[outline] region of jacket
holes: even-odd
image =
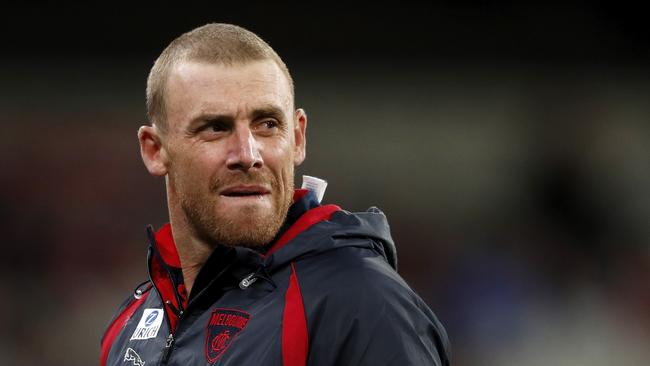
[[[189,299],[183,285],[180,264],[168,223],[155,233],[149,226],[148,268],[151,280],[140,286],[119,308],[102,339],[101,365],[282,365],[286,366],[365,365],[449,365],[449,346],[445,330],[428,307],[397,273],[396,253],[385,215],[374,207],[363,213],[349,213],[334,205],[320,205],[312,191],[297,189],[287,219],[288,223],[264,254],[250,248],[217,246],[198,274]]]

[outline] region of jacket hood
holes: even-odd
[[[393,268],[397,270],[397,261],[396,250],[385,214],[376,207],[371,207],[367,211],[354,213],[343,210],[334,205],[326,205],[313,208],[304,213],[301,217],[287,232],[301,224],[301,220],[308,220],[314,216],[317,221],[290,239],[292,244],[277,248],[277,243],[267,254],[267,266],[271,268],[284,265],[289,262],[297,259],[318,254],[332,250],[347,247],[365,248],[379,252]],[[316,199],[311,191],[302,199],[311,200]],[[319,214],[324,210],[326,215]]]
[[[373,206],[369,208],[366,212],[354,213],[343,211],[336,218],[341,221],[341,229],[331,235],[334,239],[365,238],[371,239],[375,245],[379,247],[383,253],[388,263],[397,271],[397,259],[396,248],[390,232],[390,228],[385,214],[378,208]],[[338,244],[343,240],[337,240]]]

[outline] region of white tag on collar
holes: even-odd
[[[319,178],[305,175],[303,175],[303,180],[301,188],[310,190],[314,192],[316,196],[319,203],[321,202],[325,192],[327,185],[327,181]]]

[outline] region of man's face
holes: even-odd
[[[179,212],[181,225],[186,225],[200,240],[227,245],[260,246],[271,241],[284,221],[293,196],[294,167],[304,160],[306,118],[302,110],[294,111],[291,91],[286,77],[273,61],[267,60],[229,66],[195,62],[182,62],[174,67],[167,82],[166,99],[167,131],[161,134],[161,143],[166,169],[170,212]]]

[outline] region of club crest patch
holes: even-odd
[[[244,328],[250,319],[250,314],[239,310],[231,309],[219,308],[214,310],[208,323],[207,328],[206,343],[205,347],[206,357],[209,363],[216,362],[227,349],[235,338]]]
[[[161,326],[164,317],[163,313],[163,309],[148,308],[144,310],[142,317],[139,322],[134,332],[131,337],[131,340],[143,340],[153,338],[155,338]]]

